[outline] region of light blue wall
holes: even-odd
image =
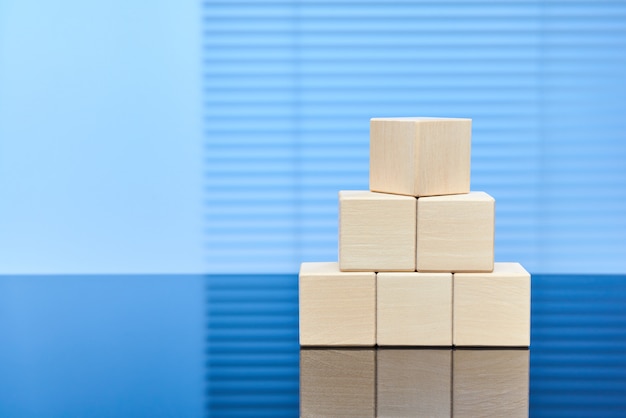
[[[0,273],[175,273],[203,271],[203,235],[201,73],[201,5],[194,1],[132,2],[117,0],[103,2],[0,0]]]

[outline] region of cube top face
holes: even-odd
[[[364,190],[343,190],[339,192],[339,196],[340,200],[367,201],[394,201],[392,200],[400,201],[413,202],[414,198],[407,196],[383,193],[375,192]]]
[[[530,346],[530,312],[531,276],[519,263],[495,263],[493,273],[454,273],[454,315],[453,336],[454,344],[460,346],[502,346],[525,347]]]
[[[382,279],[389,283],[399,283],[397,284],[415,282],[420,280],[426,282],[436,283],[436,281],[444,281],[452,278],[452,273],[438,272],[379,272],[377,277]]]
[[[416,213],[417,201],[414,197],[370,192],[371,191],[340,191],[339,196],[339,266],[342,271],[415,271]]]
[[[371,118],[370,122],[402,122],[425,123],[448,122],[460,121],[463,122],[471,122],[471,118],[463,118],[429,117],[390,117],[386,118],[385,117],[381,118]]]
[[[465,194],[424,197],[420,199],[422,203],[434,203],[432,204],[440,203],[445,204],[443,203],[449,202],[453,203],[460,202],[480,202],[495,203],[495,199],[491,196],[485,192],[479,191],[473,191]]]
[[[495,209],[495,200],[485,192],[472,192],[464,195],[436,196],[419,198],[417,203],[416,270],[421,271],[472,272],[491,272],[494,267]]]
[[[300,277],[315,278],[320,277],[324,278],[331,277],[337,277],[341,278],[350,277],[363,277],[363,272],[343,272],[339,270],[339,266],[337,262],[305,262],[301,264],[300,271]]]
[[[376,296],[376,274],[372,272],[354,272],[348,273],[340,272],[337,263],[302,263],[299,279],[299,305],[300,345],[305,346],[375,346]]]
[[[477,278],[482,278],[499,277],[505,280],[508,278],[521,278],[530,280],[530,274],[520,263],[514,262],[495,262],[493,271],[487,274],[479,272],[457,273],[456,277],[460,277],[468,279]]]
[[[382,346],[452,346],[452,273],[401,273],[383,272],[377,274],[377,345]]]
[[[468,193],[470,186],[471,126],[471,119],[453,118],[373,118],[370,122],[370,187],[372,191],[418,196],[427,196]]]

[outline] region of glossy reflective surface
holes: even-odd
[[[217,416],[293,416],[320,407],[334,416],[353,411],[361,416],[386,415],[424,414],[466,416],[488,410],[505,417],[526,411],[532,416],[624,416],[626,405],[626,276],[533,276],[532,343],[530,350],[369,349],[301,350],[298,343],[297,275],[221,276],[154,276],[0,276],[0,416],[22,417],[59,416]]]
[[[407,408],[427,398],[432,403],[422,406],[445,414],[456,406],[457,416],[484,408],[508,405],[521,414],[526,407],[530,416],[624,416],[626,410],[626,276],[532,275],[532,313],[531,348],[527,351],[501,350],[490,356],[490,351],[442,350],[436,354],[422,350],[367,350],[333,354],[332,350],[311,351],[298,349],[297,276],[214,276],[209,283],[209,329],[211,340],[209,351],[209,411],[215,416],[298,416],[300,400],[305,407],[335,407],[344,411],[357,406],[372,409],[372,399],[378,402],[378,411]],[[424,373],[430,373],[433,384],[429,386],[420,385]],[[351,396],[337,398],[337,386]],[[372,364],[377,366],[377,379],[371,379]],[[346,365],[355,362],[362,365],[356,370]],[[419,361],[420,356],[443,356]],[[420,369],[425,362],[437,367]],[[446,385],[451,385],[450,395],[446,398]],[[490,370],[480,380],[480,370]],[[498,388],[506,388],[507,380],[510,388],[500,393]],[[528,384],[528,394],[524,397],[524,384]],[[444,377],[452,369],[449,383]],[[415,386],[425,388],[414,392]],[[340,385],[331,385],[337,379]]]
[[[300,407],[302,416],[405,417],[417,416],[422,417],[462,417],[483,416],[524,417],[528,415],[529,381],[529,350],[462,350],[440,349],[301,349],[300,354]]]

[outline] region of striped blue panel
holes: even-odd
[[[530,396],[531,416],[566,416],[570,417],[603,416],[623,416],[626,409],[626,357],[626,276],[583,276],[549,275],[533,277],[532,296],[532,331]]]
[[[298,298],[297,277],[292,275],[226,275],[222,276],[210,276],[208,280],[208,339],[208,402],[209,416],[289,417],[298,415],[298,363]]]
[[[450,2],[403,1],[390,3],[371,1],[204,1],[204,15],[207,223],[207,250],[210,272],[295,272],[302,261],[337,260],[337,191],[368,188],[369,118],[387,116],[439,116],[473,118],[472,189],[489,191],[497,200],[496,259],[522,262],[530,271],[557,272],[626,272],[626,119],[626,53],[626,4],[618,1]]]
[[[576,2],[572,3],[550,2],[544,6],[543,40],[541,53],[542,75],[542,97],[541,186],[537,197],[539,202],[538,225],[541,232],[538,236],[537,265],[546,271],[625,272],[626,268],[626,136],[626,118],[618,116],[626,111],[626,54],[622,53],[626,48],[626,4],[622,2]]]

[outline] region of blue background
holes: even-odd
[[[373,116],[459,116],[473,118],[472,189],[486,191],[496,198],[496,260],[521,262],[530,272],[619,273],[626,272],[626,54],[626,5],[619,1],[442,2],[308,1],[160,1],[156,3],[111,1],[95,4],[69,0],[52,3],[0,0],[0,197],[0,273],[294,273],[302,261],[328,261],[337,259],[337,191],[368,188],[368,121]]]

